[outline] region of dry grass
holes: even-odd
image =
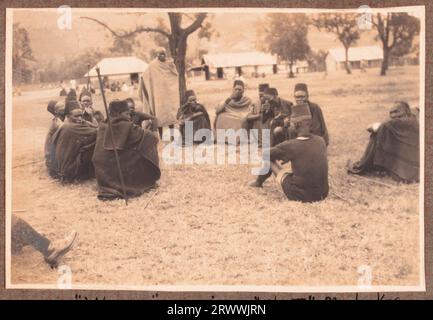
[[[350,176],[345,173],[346,160],[360,157],[367,142],[368,134],[365,129],[369,123],[386,119],[389,105],[396,99],[408,100],[412,106],[418,105],[418,68],[392,69],[387,77],[378,77],[376,70],[363,74],[329,76],[325,79],[322,74],[306,74],[292,80],[280,76],[264,79],[278,88],[281,96],[291,99],[295,81],[305,81],[310,86],[311,100],[322,106],[330,134],[329,161],[332,189],[349,201],[343,201],[333,193],[322,203],[304,204],[287,201],[272,178],[268,180],[263,189],[256,190],[245,186],[252,178],[249,165],[210,166],[162,165],[162,176],[157,194],[144,211],[143,208],[154,191],[132,200],[126,208],[123,201],[101,202],[96,199],[95,180],[80,185],[62,186],[48,177],[42,162],[13,169],[13,208],[26,211],[18,214],[50,238],[58,238],[73,228],[80,233],[75,247],[64,259],[64,263],[72,268],[74,284],[144,285],[175,284],[305,285],[311,286],[356,285],[358,281],[358,267],[364,265],[372,267],[373,285],[419,285],[419,245],[418,185],[397,185],[388,178],[383,180],[395,187],[389,188]],[[14,100],[13,166],[41,160],[44,138],[49,118],[45,109],[48,99],[23,96]],[[56,284],[58,273],[48,268],[39,254],[29,247],[12,259],[12,283],[35,283]],[[228,81],[216,81],[207,83],[199,82],[190,84],[211,113],[217,102],[228,96],[232,84]],[[255,98],[257,84],[263,80],[251,79],[246,94]]]

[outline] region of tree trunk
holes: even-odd
[[[179,95],[181,105],[183,103],[186,91],[186,69],[185,60],[187,44],[186,37],[180,37],[178,44],[178,54],[176,58],[176,65],[179,76]]]
[[[172,57],[178,73],[179,95],[180,103],[182,105],[185,94],[186,89],[185,68],[185,59],[187,43],[187,36],[184,35],[183,31],[180,26],[181,20],[181,16],[175,13],[169,15],[171,27],[171,34],[169,38],[169,45]]]
[[[347,74],[351,74],[351,70],[349,64],[348,53],[349,47],[345,47],[345,67]]]
[[[388,69],[389,59],[389,52],[390,52],[389,48],[385,47],[383,49],[383,60],[382,62],[380,75],[383,76],[385,76]]]
[[[294,78],[295,77],[292,69],[293,67],[293,62],[290,62],[289,65],[290,69],[288,77],[290,78]]]
[[[172,57],[178,73],[179,94],[180,104],[182,104],[185,96],[186,88],[185,64],[185,60],[187,45],[187,37],[188,37],[180,27],[180,23],[179,16],[175,15],[170,15],[171,29],[171,35],[169,39],[169,45]]]

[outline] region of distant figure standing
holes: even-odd
[[[59,94],[59,96],[63,97],[67,95],[66,85],[65,84],[63,80],[59,82],[61,83],[60,84],[61,90]]]
[[[155,116],[159,124],[157,124],[160,136],[162,137],[163,127],[167,126],[172,129],[177,121],[176,117],[178,108],[180,104],[179,94],[178,73],[175,65],[172,60],[167,59],[164,47],[157,50],[157,57],[149,64],[147,69],[140,78],[139,97],[142,102],[144,107],[143,112]]]

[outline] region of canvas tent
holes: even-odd
[[[115,79],[130,78],[131,82],[138,82],[138,75],[146,70],[148,64],[142,60],[133,56],[128,57],[119,57],[105,58],[100,61],[87,73],[83,76],[86,78],[90,76],[90,78],[97,77],[96,68],[99,67],[102,76],[110,78],[110,80]]]
[[[357,69],[361,68],[361,63],[363,63],[365,67],[369,68],[374,67],[380,67],[381,63],[383,59],[383,49],[379,46],[362,46],[358,47],[353,47],[349,48],[348,53],[348,60],[352,69]],[[344,62],[345,64],[345,49],[342,47],[330,49],[326,59],[326,68],[328,72],[336,71],[345,69]]]
[[[261,52],[243,52],[241,53],[229,53],[205,54],[202,59],[202,65],[204,69],[206,81],[212,78],[222,79],[237,76],[252,76],[256,75],[276,73],[277,59],[276,57],[270,54]]]

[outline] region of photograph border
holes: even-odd
[[[425,164],[429,163],[427,160],[429,147],[425,143],[430,141],[431,135],[425,126],[426,120],[430,117],[427,102],[431,100],[431,78],[431,66],[426,58],[426,54],[431,54],[431,47],[426,28],[430,27],[427,22],[429,9],[431,14],[432,7],[420,5],[416,6],[416,2],[409,5],[407,0],[402,8],[399,4],[397,10],[421,8],[424,17],[421,21],[421,29],[420,38],[425,40],[420,42],[420,83],[426,86],[420,85],[420,123],[422,132],[421,137],[421,158],[419,206],[420,214],[420,256],[420,286],[373,286],[364,290],[357,286],[320,287],[266,286],[208,286],[204,285],[190,286],[124,286],[120,287],[109,285],[74,285],[72,290],[67,291],[88,290],[95,293],[108,292],[123,296],[125,292],[138,290],[142,293],[153,293],[157,292],[161,295],[181,294],[182,299],[182,292],[189,296],[195,294],[199,296],[214,293],[231,299],[233,294],[240,294],[235,298],[243,298],[244,295],[261,294],[281,295],[286,296],[290,293],[330,293],[351,293],[368,291],[368,294],[386,291],[390,294],[396,295],[419,291],[416,295],[420,294],[425,295],[431,294],[431,289],[428,285],[432,279],[430,264],[426,263],[431,260],[431,251],[426,249],[431,248],[431,233],[428,228],[431,218],[428,201],[432,198],[423,194],[430,195],[428,183],[429,179],[425,179]],[[11,81],[12,67],[11,55],[12,47],[12,40],[10,36],[12,32],[11,9],[5,11],[6,30],[6,43],[5,47],[6,51],[4,66],[6,61],[6,68],[1,77],[5,76],[5,87],[2,87],[2,99],[6,98],[6,108],[0,111],[2,120],[0,130],[3,134],[6,128],[6,148],[3,140],[2,151],[11,149],[12,121],[5,121],[12,118],[11,104],[12,100],[12,85]],[[58,292],[55,286],[38,285],[34,286],[24,285],[14,285],[10,283],[10,250],[4,250],[5,246],[1,246],[0,252],[5,254],[6,269],[0,270],[0,275],[5,281],[6,290],[0,289],[0,298],[4,292],[27,291],[22,289],[45,289],[41,292],[45,295]],[[313,4],[315,11],[330,11],[335,12],[336,8],[320,8],[323,3],[330,3],[326,1],[315,1],[301,2],[303,6],[296,8],[290,8],[294,2],[299,4],[299,1],[285,1],[283,10],[282,2],[278,2],[279,6],[272,7],[271,3],[266,2],[266,8],[260,7],[260,11],[274,11],[278,9],[286,12],[290,11],[311,10],[307,5]],[[6,152],[5,161],[2,165],[2,170],[6,170],[6,180],[2,182],[6,192],[4,200],[6,200],[5,212],[11,212],[11,181],[8,177],[11,173],[11,152]],[[155,11],[183,11],[187,10],[213,12],[222,10],[226,11],[229,6],[224,1],[220,1],[221,7],[201,6],[208,1],[201,1],[199,7],[175,7],[169,8],[165,7],[151,8]],[[105,8],[111,6],[109,1],[103,2],[105,9],[110,10],[126,9],[137,10],[127,4],[132,3],[136,4],[135,0],[122,2],[122,7]],[[10,215],[6,215],[6,248],[10,247],[9,243],[10,235]],[[250,6],[247,7],[239,6],[228,9],[235,11],[241,9],[245,11],[258,9]],[[380,1],[387,4],[386,8],[396,7],[395,2],[401,3],[402,1]],[[5,8],[20,7],[20,1],[14,2],[13,6],[9,6],[6,0]],[[345,8],[341,5],[340,9],[356,11],[358,7]],[[83,9],[90,9],[79,5],[75,6],[73,2],[69,4],[72,8],[84,7]],[[34,2],[31,8],[24,9],[46,10],[47,8],[35,8]],[[43,3],[59,4],[59,1],[43,1]],[[350,1],[367,5],[369,1]],[[376,2],[372,9],[380,9]],[[3,236],[4,225],[0,225],[2,230],[0,236]],[[88,4],[94,5],[95,1],[88,1]],[[59,5],[52,5],[54,11]],[[139,7],[145,7],[142,1]],[[238,3],[245,3],[245,1],[238,1]],[[334,5],[341,1],[335,1]],[[143,10],[149,11],[149,7]],[[175,1],[169,4],[176,4]],[[429,86],[425,81],[430,82]],[[1,41],[3,46],[5,41]]]

